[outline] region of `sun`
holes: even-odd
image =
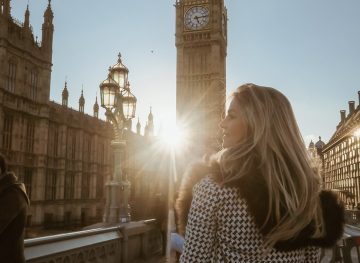
[[[184,149],[187,143],[187,135],[186,131],[182,128],[175,124],[168,124],[168,125],[164,127],[158,135],[159,140],[161,144],[170,148],[177,151]]]

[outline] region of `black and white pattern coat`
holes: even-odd
[[[265,213],[263,205],[267,203],[265,190],[262,183],[256,174],[248,179],[230,187],[225,187],[216,182],[213,176],[205,176],[207,169],[198,165],[184,178],[176,204],[177,219],[181,233],[182,225],[186,225],[185,248],[179,262],[233,262],[252,263],[256,262],[309,263],[320,262],[320,247],[331,247],[341,236],[343,228],[343,208],[338,202],[336,197],[327,191],[320,194],[323,205],[324,218],[331,215],[331,219],[325,224],[327,237],[316,239],[310,238],[311,227],[304,229],[296,239],[277,243],[270,251],[266,253],[263,240],[264,232],[272,228],[271,224],[260,229],[259,225],[263,222]],[[190,205],[191,200],[190,212],[186,215]],[[256,181],[256,189],[252,187]]]

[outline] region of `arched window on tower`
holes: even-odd
[[[38,74],[36,70],[31,70],[30,75],[30,89],[29,91],[30,99],[35,100],[36,100],[37,95],[38,83]]]
[[[15,62],[13,61],[9,61],[8,66],[8,71],[6,85],[6,89],[11,92],[13,92],[15,91],[16,77],[17,66]]]

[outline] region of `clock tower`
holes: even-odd
[[[175,5],[176,9],[176,37],[177,59],[176,104],[176,111],[177,124],[187,131],[190,142],[191,151],[202,155],[206,152],[220,149],[221,141],[221,134],[218,125],[225,111],[226,82],[227,29],[227,11],[223,0],[177,0]]]

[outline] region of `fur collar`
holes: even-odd
[[[320,196],[325,224],[326,236],[319,238],[311,238],[314,228],[312,224],[309,225],[302,230],[297,237],[293,239],[279,242],[275,245],[276,249],[282,251],[288,251],[308,246],[329,247],[335,245],[336,241],[341,238],[343,232],[344,218],[344,207],[339,201],[336,195],[330,191],[321,191]],[[249,176],[245,176],[240,180],[223,187],[235,187],[239,188],[240,195],[247,201],[249,213],[253,215],[256,224],[264,236],[275,226],[275,219],[272,218],[264,225],[266,217],[268,193],[264,180],[259,172],[253,171]],[[217,164],[212,164],[210,168],[204,163],[197,163],[192,165],[184,175],[181,184],[175,204],[175,208],[178,231],[181,235],[184,235],[187,220],[187,216],[190,208],[192,197],[192,187],[205,176],[210,175],[219,181],[220,170]]]

